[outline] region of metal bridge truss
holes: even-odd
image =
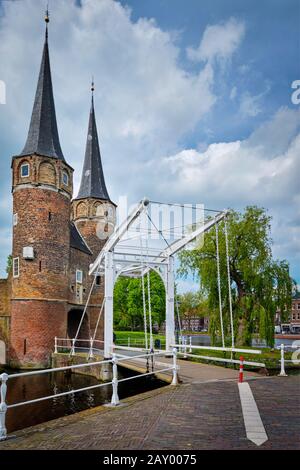
[[[159,205],[158,210],[162,211],[162,207],[171,205],[152,202],[144,198],[133,210],[124,222],[118,226],[108,240],[95,261],[90,267],[89,274],[95,276],[104,275],[105,290],[104,325],[104,358],[112,357],[113,347],[113,308],[114,286],[119,276],[137,277],[141,278],[151,270],[155,270],[160,276],[163,281],[166,292],[166,351],[170,351],[175,343],[174,288],[174,256],[182,249],[202,235],[227,216],[228,211],[214,211],[214,215],[205,220],[203,205],[201,215],[196,221],[190,220],[176,227],[172,222],[167,228],[152,219],[153,207]]]

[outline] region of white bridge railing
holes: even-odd
[[[278,375],[283,377],[287,376],[287,374],[285,370],[285,363],[292,363],[296,365],[297,363],[298,365],[300,364],[300,360],[295,358],[293,358],[289,360],[285,359],[285,346],[286,345],[282,344],[280,346],[281,353],[280,364],[280,372]],[[296,345],[289,346],[294,349],[299,349],[300,351],[300,345],[298,344],[296,344]]]
[[[62,367],[11,374],[4,373],[0,375],[1,384],[0,389],[1,402],[0,403],[0,441],[7,439],[6,418],[6,414],[8,409],[14,408],[51,399],[102,387],[112,384],[112,392],[111,405],[115,406],[119,404],[118,389],[118,384],[122,382],[128,381],[160,372],[172,371],[172,385],[176,385],[178,382],[177,376],[178,372],[177,359],[177,351],[174,347],[168,354],[172,355],[173,359],[172,364],[166,368],[153,370],[152,372],[141,373],[137,375],[121,379],[118,378],[118,366],[121,362],[144,358],[147,359],[152,358],[166,354],[166,352],[157,352],[131,356],[123,356],[119,357],[114,352],[111,359]],[[20,377],[38,375],[86,367],[97,366],[112,363],[112,381],[100,383],[95,385],[67,391],[26,401],[10,404],[6,404],[7,384],[11,379]]]
[[[54,344],[54,353],[58,353],[63,350],[67,350],[73,357],[77,352],[83,352],[88,351],[87,359],[93,358],[95,352],[102,352],[103,350],[104,341],[91,338],[89,339],[67,338],[61,338],[55,337]]]
[[[211,356],[201,355],[193,353],[193,350],[206,350],[236,353],[244,353],[257,355],[263,352],[260,350],[239,348],[225,347],[209,346],[197,345],[187,344],[187,342],[183,342],[183,344],[178,344],[170,345],[174,348],[178,348],[178,354],[182,355],[185,358],[189,357],[193,358],[197,358],[209,361],[214,361],[235,364],[240,364],[241,357],[239,360],[231,358],[224,358],[215,356]],[[248,361],[243,360],[243,364],[253,366],[261,367],[265,367],[264,363]]]

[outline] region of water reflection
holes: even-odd
[[[47,400],[37,403],[26,405],[8,410],[6,424],[9,433],[20,429],[74,413],[79,411],[110,402],[112,393],[111,384],[106,386]],[[99,383],[95,378],[87,376],[62,371],[54,373],[44,374],[34,376],[14,378],[8,381],[7,403],[10,404],[59,393],[69,390],[74,390],[98,384]],[[135,380],[119,384],[119,395],[120,399],[165,385],[165,383],[151,376],[149,377],[142,377]],[[137,373],[123,368],[119,367],[119,378],[128,377]]]

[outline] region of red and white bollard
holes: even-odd
[[[244,367],[244,357],[242,356],[240,356],[240,361],[239,378],[239,383],[243,383],[243,379]]]

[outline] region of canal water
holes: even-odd
[[[72,414],[86,409],[105,404],[110,402],[112,394],[112,389],[111,384],[98,388],[51,399],[37,403],[21,406],[16,408],[8,409],[6,417],[6,425],[8,433],[57,418]],[[95,385],[100,382],[95,378],[78,374],[71,374],[66,371],[15,378],[8,380],[7,399],[7,405],[59,393],[74,389],[78,389],[89,386]],[[161,387],[166,384],[153,376],[147,376],[124,382],[119,384],[118,392],[120,400],[130,396]],[[118,374],[120,379],[131,376],[137,373],[124,368],[118,367]],[[5,371],[9,374],[13,371]]]

